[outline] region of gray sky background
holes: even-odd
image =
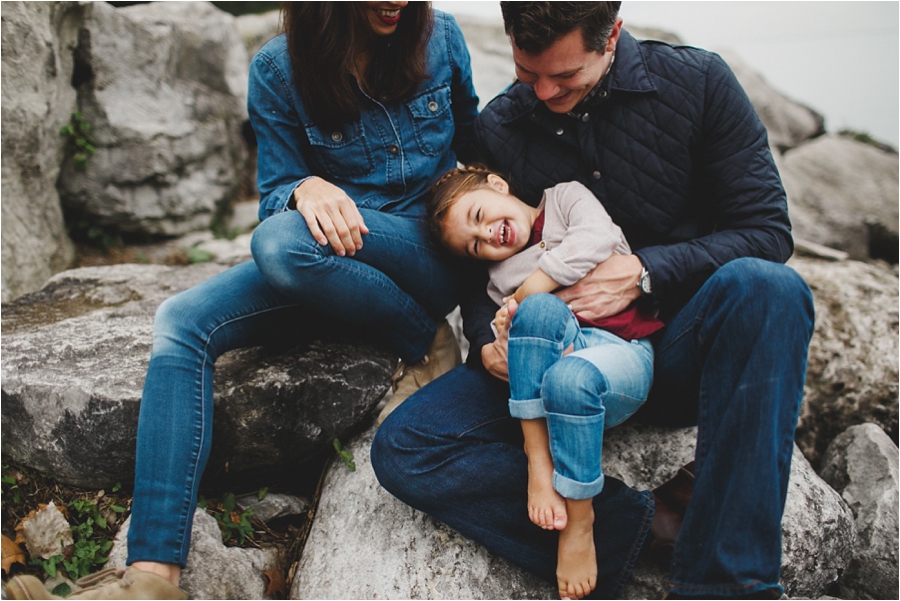
[[[900,46],[900,3],[891,1],[878,2],[668,2],[625,0],[620,13],[626,24],[663,29],[676,34],[687,44],[714,50],[730,48],[781,93],[812,108],[825,116],[827,131],[834,132],[846,128],[867,132],[877,139],[897,147],[900,109],[900,85],[898,81]],[[436,1],[434,7],[456,14],[467,14],[502,23],[498,1]]]

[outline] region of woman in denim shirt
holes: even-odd
[[[414,366],[432,351],[438,324],[457,303],[450,275],[425,233],[423,195],[440,175],[465,159],[477,106],[468,54],[462,34],[453,18],[418,2],[284,3],[285,34],[273,39],[255,57],[250,68],[249,113],[259,146],[260,224],[251,243],[254,258],[164,302],[157,311],[152,352],[140,410],[135,486],[126,576],[79,594],[83,598],[125,598],[120,587],[133,586],[130,598],[177,598],[180,571],[186,564],[198,486],[211,446],[214,360],[223,352],[308,332],[318,322],[347,322],[387,340],[406,364]]]

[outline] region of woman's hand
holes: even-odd
[[[618,314],[624,310],[635,300],[640,297],[640,290],[636,285],[643,268],[640,259],[634,255],[613,255],[608,259],[601,263],[576,283],[555,293],[561,299],[569,305],[573,312],[594,321]]]
[[[311,177],[298,186],[293,193],[296,208],[304,218],[313,237],[323,246],[330,243],[336,254],[353,256],[363,246],[362,235],[369,232],[357,207],[351,198],[340,188],[318,177]]]

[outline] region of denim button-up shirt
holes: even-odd
[[[446,171],[456,166],[457,154],[464,162],[472,157],[472,129],[479,102],[473,87],[469,54],[462,33],[452,16],[435,10],[434,28],[426,52],[426,78],[412,97],[384,104],[360,92],[360,118],[337,129],[325,129],[312,121],[292,80],[292,71],[285,35],[280,35],[268,43],[255,55],[250,68],[248,107],[250,118],[258,143],[258,186],[260,194],[259,220],[286,209],[295,188],[309,177],[318,176],[340,187],[362,208],[374,209],[417,218],[424,216],[424,204],[421,200],[432,184]]]

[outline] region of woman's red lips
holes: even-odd
[[[373,9],[375,13],[382,22],[387,25],[393,25],[397,24],[400,18],[400,10],[394,16],[390,16],[383,14],[377,9]]]

